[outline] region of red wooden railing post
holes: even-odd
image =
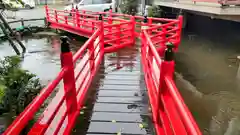
[[[152,24],[152,17],[149,17],[148,19],[148,21],[149,19],[148,24],[150,28]]]
[[[57,10],[54,10],[55,16],[55,20],[58,24],[58,17]]]
[[[95,54],[94,45],[96,41],[96,39],[94,43],[94,39],[90,44],[89,42],[88,51],[89,55],[89,59],[90,69],[88,69],[92,72],[93,71],[95,67],[94,66],[94,58]]]
[[[72,20],[73,26],[76,26],[76,13],[75,9],[72,9],[71,13],[72,15]]]
[[[71,8],[70,13],[73,12],[74,8],[74,4],[72,2],[72,10]]]
[[[117,37],[118,41],[117,39],[117,45],[120,45],[121,31],[121,24],[120,24],[118,25],[117,26]]]
[[[82,25],[83,15],[82,10],[79,15],[79,26],[82,27]]]
[[[104,53],[104,30],[103,21],[103,17],[100,13],[99,17],[100,25],[99,23],[100,33],[100,48],[103,53]]]
[[[84,26],[86,17],[86,11],[84,9],[83,13],[82,26]]]
[[[159,44],[163,47],[165,47],[167,43],[166,39],[166,35],[167,29],[166,27],[168,26],[163,26],[161,30],[162,34],[161,38],[162,36],[162,42]],[[164,53],[164,49],[159,49],[158,52],[161,57],[163,57]]]
[[[64,23],[68,25],[68,17],[66,16],[64,17],[65,21],[66,22]]]
[[[110,5],[109,16],[109,17],[111,20],[112,22],[112,7]]]
[[[75,25],[74,26],[78,27],[78,23],[79,15],[78,7],[76,6],[75,12],[75,16],[74,21]]]
[[[108,24],[112,24],[113,23],[112,14],[112,7],[110,7],[108,20]],[[109,32],[113,31],[112,30],[112,27],[109,27]]]
[[[47,5],[45,5],[46,18],[47,22],[49,22],[49,10]]]
[[[132,29],[131,33],[133,46],[134,44],[135,46],[135,26],[136,22],[135,21],[135,17],[133,16],[131,16]]]
[[[174,50],[173,52],[174,45],[170,43],[168,43],[167,42],[166,47],[164,54],[164,60],[163,65],[165,66],[164,69],[165,72],[165,68],[166,70],[165,75],[167,75],[172,78],[173,78],[174,70]]]
[[[164,51],[164,55],[163,53],[164,60],[161,65],[160,81],[161,92],[164,93],[166,89],[165,78],[165,76],[170,76],[168,77],[173,78],[174,70],[174,50],[173,52],[174,45],[170,43],[166,43],[166,49]]]
[[[165,93],[167,89],[167,87],[165,81],[165,76],[170,76],[168,77],[173,78],[174,70],[174,63],[173,59],[174,55],[173,48],[174,46],[172,44],[168,44],[166,45],[167,47],[164,51],[164,61],[161,63],[160,72],[159,85],[157,95],[157,105],[156,109],[158,112],[161,107],[162,109],[161,99],[161,95]],[[161,123],[160,121],[160,117],[159,112],[155,113],[157,114],[156,118],[156,122],[159,124]]]
[[[143,23],[145,24],[141,25],[141,29],[144,30],[142,29],[147,29],[148,27],[148,26],[147,24],[148,20],[147,16],[144,16]]]
[[[99,37],[95,38],[97,39],[91,41],[88,46],[89,59],[90,71],[92,72],[94,69],[95,68],[94,65],[95,49],[94,50],[95,46],[94,48],[96,42],[97,43],[99,42],[96,40],[99,40]]]
[[[76,93],[75,79],[74,74],[74,70],[73,57],[71,52],[70,51],[69,42],[68,44],[68,39],[66,36],[62,36],[64,37],[61,37],[62,42],[61,45],[61,66],[67,68],[66,74],[63,76],[63,80],[65,95],[67,110],[69,120],[71,120],[71,117],[72,119],[74,114],[77,110],[77,106]]]
[[[178,21],[179,21],[177,28],[178,26],[178,31],[177,35],[178,33],[177,38],[178,36],[176,47],[174,49],[176,52],[177,50],[181,40],[181,36],[183,21],[183,15],[180,14],[178,17]]]
[[[91,22],[92,32],[93,34],[94,30],[94,22]]]

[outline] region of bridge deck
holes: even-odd
[[[136,47],[132,47],[130,48],[126,48],[115,53],[107,54],[104,59],[96,77],[90,89],[91,92],[88,97],[87,101],[95,102],[95,104],[87,107],[87,114],[84,113],[84,117],[88,117],[86,121],[89,121],[89,125],[84,127],[87,129],[79,127],[84,122],[80,120],[77,124],[73,133],[77,135],[82,134],[118,134],[121,132],[122,134],[141,135],[152,134],[151,125],[150,115],[148,103],[147,92],[145,86],[144,78],[141,69],[140,59],[140,55]],[[141,127],[143,124],[144,128]]]

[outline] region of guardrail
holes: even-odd
[[[55,96],[48,105],[37,121],[33,126],[28,134],[28,135],[45,134],[70,134],[74,125],[76,118],[79,114],[84,102],[84,99],[90,85],[91,81],[95,75],[98,68],[103,57],[104,52],[103,33],[103,25],[100,21],[99,27],[83,46],[78,50],[73,57],[68,45],[66,37],[62,38],[61,51],[61,62],[62,68],[56,78],[43,89],[40,93],[25,109],[14,121],[8,128],[4,133],[4,135],[18,135],[25,128],[28,123],[35,115],[47,99],[52,92],[59,86],[61,81],[63,81],[63,87],[58,90]],[[66,128],[61,126],[66,125]],[[79,60],[81,62],[76,63]]]
[[[77,34],[88,37],[94,32],[95,32],[98,27],[98,24],[100,17],[103,22],[104,28],[104,44],[110,44],[111,46],[105,48],[105,52],[111,52],[115,51],[120,48],[122,48],[126,46],[133,45],[135,44],[135,32],[134,34],[135,28],[135,21],[132,17],[132,20],[127,20],[116,18],[105,18],[103,14],[85,11],[71,10],[73,11],[61,11],[50,9],[46,6],[46,16],[47,20],[50,24],[52,27],[60,29]],[[114,24],[113,21],[118,21],[118,22]]]
[[[179,45],[181,40],[181,31],[182,27],[183,17],[180,15],[176,20],[164,23],[164,24],[159,25],[155,25],[151,27],[146,27],[147,31],[149,35],[153,45],[156,47],[158,52],[161,57],[163,57],[164,51],[166,48],[166,44],[169,43],[173,44],[173,47],[174,51],[177,51]],[[144,22],[146,23],[144,24],[149,23],[147,18],[145,18]]]
[[[151,39],[151,35],[149,33],[149,29],[143,30],[142,37],[142,44],[141,51],[144,75],[149,97],[152,110],[153,118],[154,123],[156,131],[158,135],[167,135],[171,134],[184,135],[202,135],[199,129],[190,112],[186,106],[173,80],[174,68],[174,63],[173,58],[174,52],[170,43],[164,53],[163,59],[161,59],[159,54],[156,48]]]

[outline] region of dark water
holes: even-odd
[[[55,35],[56,36],[52,35],[51,36],[39,37],[27,37],[22,40],[23,44],[27,47],[27,51],[24,55],[24,57],[22,63],[22,68],[30,71],[38,76],[44,84],[50,80],[52,80],[60,70],[61,65],[60,64],[60,41],[59,36]],[[16,55],[15,53],[7,41],[5,42],[1,42],[0,47],[0,58],[2,58],[5,56],[11,56]],[[82,42],[72,41],[71,44],[71,49],[73,53],[84,43]]]
[[[236,57],[240,55],[240,49],[239,42],[240,44],[239,32],[240,24],[228,21],[212,20],[208,18],[190,15],[189,23],[185,31],[182,42],[180,46],[178,54],[176,54],[176,68],[178,73],[176,79],[178,87],[191,111],[204,134],[209,135],[240,135],[240,118],[239,120],[240,112],[240,97],[239,99],[240,91],[240,80],[237,79],[237,75],[239,63]]]

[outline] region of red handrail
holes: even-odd
[[[81,11],[74,9],[71,12],[67,11],[61,11],[53,9],[49,9],[47,5],[46,7],[45,6],[46,10],[47,21],[53,26],[58,26],[58,28],[68,31],[78,34],[79,31],[86,33],[89,35],[93,34],[96,30],[98,26],[99,19],[100,12]],[[130,17],[130,20],[126,20],[118,18],[114,18],[112,17],[112,13],[110,13],[108,18],[102,17],[102,18],[104,22],[104,43],[106,44],[113,45],[104,49],[106,53],[115,51],[118,49],[135,44],[135,31],[134,33],[135,27],[135,21],[133,17]],[[72,15],[72,19],[68,17],[69,13],[73,14]],[[116,21],[120,22],[116,24],[111,24],[115,21]],[[106,14],[106,12],[103,13]],[[131,40],[128,39],[133,39]]]
[[[143,67],[145,78],[145,80],[148,91],[150,102],[152,109],[154,124],[158,135],[164,134],[187,135],[187,134],[192,135],[202,135],[197,125],[188,109],[184,103],[182,98],[179,93],[172,78],[174,71],[174,60],[169,61],[161,59],[156,47],[152,42],[148,30],[143,30],[142,35],[142,44],[141,51]]]
[[[172,78],[168,76],[165,76],[165,82],[168,88],[169,92],[173,99],[176,105],[176,107],[179,111],[179,113],[183,119],[182,120],[183,122],[186,126],[186,130],[187,130],[189,134],[194,135],[200,135],[201,133],[197,125],[197,124],[193,118],[191,113],[188,111],[187,107],[184,102]]]
[[[65,130],[64,128],[64,133],[69,134],[79,113],[81,108],[84,103],[84,98],[86,94],[92,80],[102,60],[104,51],[103,45],[103,26],[101,22],[99,26],[100,26],[93,35],[72,58],[71,52],[67,51],[66,53],[63,49],[61,56],[62,69],[57,76],[48,86],[43,89],[40,93],[26,108],[13,122],[7,129],[4,133],[4,135],[15,135],[19,134],[22,130],[34,116],[35,114],[41,107],[44,102],[49,96],[57,86],[62,79],[64,83],[64,93],[61,87],[56,95],[49,104],[49,105],[39,118],[39,119],[33,126],[28,134],[30,135],[43,134],[58,134],[63,124],[67,124]],[[74,65],[71,65],[71,63],[75,63],[82,56],[88,60],[84,61],[82,58],[76,67],[80,66],[82,71],[78,71],[80,68],[76,68],[75,73],[76,80],[71,80],[71,76],[74,77]],[[56,129],[52,129],[52,123],[57,124],[55,128]],[[86,71],[91,73],[89,77],[86,76]],[[62,110],[62,106],[66,106],[66,110],[60,111]],[[56,121],[57,116],[62,120]],[[70,93],[77,93],[75,95],[71,94],[71,98],[69,95]],[[83,78],[88,78],[87,83]],[[68,123],[66,123],[65,119],[68,119]],[[50,127],[53,131],[48,130]],[[98,43],[95,39],[99,39]],[[64,113],[59,115],[59,112]],[[62,44],[62,48],[65,46]],[[76,86],[77,89],[75,89],[75,84]]]

